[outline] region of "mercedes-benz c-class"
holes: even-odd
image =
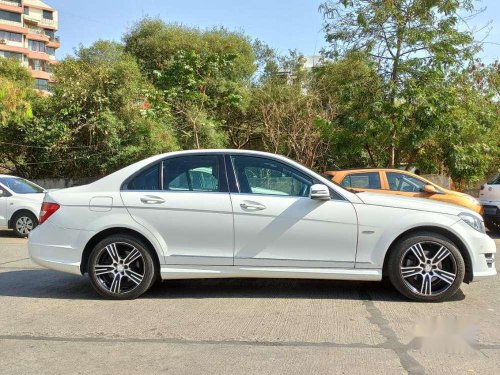
[[[436,301],[448,298],[457,292],[461,284],[495,274],[495,242],[486,235],[481,216],[467,208],[418,198],[401,197],[367,192],[353,193],[288,158],[261,152],[241,150],[198,150],[168,153],[152,157],[126,167],[91,184],[46,193],[39,218],[39,226],[28,236],[31,259],[42,266],[79,275],[88,274],[91,284],[100,295],[115,299],[134,299],[148,290],[156,280],[239,277],[333,279],[379,281],[386,277],[405,297],[420,301]]]

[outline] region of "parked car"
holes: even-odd
[[[480,202],[482,204],[484,211],[484,218],[486,226],[492,231],[500,233],[500,173],[499,173],[485,184],[481,186],[479,194]]]
[[[38,225],[38,215],[40,211],[45,191],[43,188],[30,181],[22,178],[9,175],[0,175],[0,227],[7,227],[13,230],[16,236],[21,237],[27,237],[32,230]]]
[[[395,169],[353,169],[349,170],[329,171],[324,173],[332,177],[332,181],[346,188],[358,191],[368,191],[419,198],[424,198],[442,202],[456,204],[470,209],[478,213],[482,213],[482,207],[478,200],[470,195],[447,189],[440,186],[422,177],[409,172]]]
[[[88,274],[92,285],[100,295],[114,299],[129,299],[141,296],[158,278],[168,279],[245,277],[368,280],[378,281],[387,276],[403,295],[418,301],[438,301],[452,296],[463,283],[496,274],[494,255],[496,248],[494,241],[486,235],[481,215],[467,208],[429,200],[387,196],[367,192],[355,194],[285,157],[261,152],[238,150],[198,150],[169,153],[152,157],[129,166],[91,184],[47,193],[42,206],[39,225],[29,236],[29,251],[32,259],[42,266],[75,274]]]

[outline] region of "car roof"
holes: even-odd
[[[377,171],[381,171],[400,172],[407,173],[411,174],[412,172],[405,170],[398,169],[392,168],[349,168],[351,169],[347,169],[331,170],[324,173],[331,173],[348,172],[352,172]]]

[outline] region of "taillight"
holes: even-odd
[[[60,208],[60,205],[56,203],[50,202],[43,202],[41,208],[39,220],[39,224],[41,224],[44,222],[54,213]]]

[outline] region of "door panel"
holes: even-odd
[[[165,264],[194,264],[217,265],[233,265],[233,219],[231,201],[228,193],[178,192],[163,192],[159,191],[145,192],[123,191],[121,195],[125,205],[134,219],[157,235],[162,237],[167,246],[165,253]],[[156,199],[159,203],[145,203]]]
[[[222,156],[214,154],[206,155],[194,155],[167,158],[160,163],[147,168],[129,180],[121,194],[124,203],[133,218],[163,240],[166,245],[164,252],[164,264],[178,264],[233,265],[234,234],[232,205],[227,185],[227,179]]]
[[[258,196],[251,194],[232,194],[235,229],[235,265],[264,266],[331,267],[354,267],[357,238],[357,219],[353,206],[349,202],[336,200],[324,201],[318,201],[302,197],[286,197]],[[246,208],[249,202],[265,207],[257,210]]]
[[[349,201],[331,199],[327,201],[309,199],[310,187],[316,182],[313,178],[289,165],[270,158],[233,155],[226,164],[232,169],[228,172],[230,179],[235,178],[238,192],[231,195],[234,214],[235,238],[235,265],[260,266],[323,267],[354,267],[357,238],[357,217],[353,206]]]

